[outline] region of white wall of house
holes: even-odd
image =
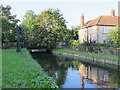
[[[109,31],[114,29],[116,27],[110,26],[97,26],[98,30],[98,43],[102,43],[106,41],[107,39],[108,41],[108,35]]]
[[[93,27],[89,27],[88,30],[88,36],[89,40],[93,41],[97,41],[97,26],[91,26]]]
[[[79,41],[82,43],[85,41],[87,41],[87,37],[88,35],[88,40],[95,41],[98,43],[102,43],[108,39],[108,33],[109,31],[114,29],[116,27],[110,26],[93,26],[91,27],[85,28],[78,30],[79,37]],[[87,30],[88,30],[88,31],[87,32]],[[88,33],[88,34],[87,35],[87,33]]]
[[[90,40],[95,41],[97,40],[97,29],[96,31],[97,27],[98,26],[92,26],[92,27],[80,29],[78,32],[79,34],[79,40],[82,44],[84,41],[87,41],[87,37],[88,35],[88,40],[92,39]]]
[[[86,41],[87,32],[86,34],[87,30],[85,27],[84,29],[82,29],[78,30],[79,38],[79,40],[82,44],[85,39]]]

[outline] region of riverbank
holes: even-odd
[[[120,61],[117,56],[101,55],[102,54],[90,53],[80,52],[67,49],[57,49],[53,50],[53,54],[54,53],[70,56],[80,58],[86,59],[92,61],[103,63],[105,64],[106,63],[116,65],[120,65]]]
[[[3,50],[2,51],[2,88],[56,88],[58,87],[52,77],[50,77],[46,74],[38,63],[34,60],[33,60],[31,56],[27,50],[28,49],[22,49],[22,52],[18,53],[17,54],[15,49],[5,49]]]

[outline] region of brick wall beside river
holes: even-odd
[[[97,63],[108,64],[120,66],[120,62],[118,61],[107,60],[103,59],[95,58],[84,56],[73,54],[65,53],[57,52],[53,51],[54,54],[62,55],[69,56],[80,59],[81,58],[82,58],[81,61],[83,59],[85,61],[91,61]]]

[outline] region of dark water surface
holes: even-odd
[[[62,56],[53,55],[48,53],[31,53],[32,57],[39,63],[48,75],[53,77],[56,81],[56,82],[60,88],[117,88],[119,87],[120,89],[120,71],[118,69],[110,68],[103,66],[96,65],[84,62],[78,59],[70,58]]]

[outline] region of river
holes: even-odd
[[[102,66],[86,62],[73,58],[62,56],[54,55],[47,53],[31,53],[32,57],[40,64],[46,73],[50,76],[52,76],[55,80],[57,84],[60,88],[117,88],[119,87],[120,89],[120,70],[118,69],[108,67],[104,65]]]

